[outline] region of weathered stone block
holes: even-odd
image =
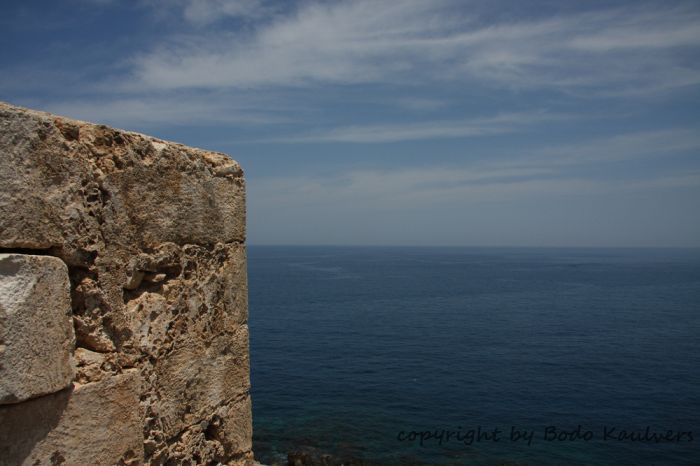
[[[226,155],[192,148],[141,135],[10,106],[0,102],[0,187],[0,247],[45,248],[55,247],[63,249],[65,255],[78,260],[91,257],[100,246],[152,247],[163,242],[205,244],[245,240],[244,185],[240,166]]]
[[[16,254],[0,254],[0,404],[14,403],[61,390],[70,385],[73,378],[72,355],[75,343],[71,313],[70,288],[67,266],[57,257]]]
[[[0,406],[0,465],[134,465],[140,465],[143,461],[143,443],[141,415],[139,411],[139,376],[137,370],[130,370],[98,382],[81,385],[19,404]]]

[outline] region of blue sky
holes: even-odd
[[[700,4],[696,1],[541,1],[367,0],[345,1],[184,0],[69,0],[4,2],[0,24],[0,100],[145,133],[199,147],[226,152],[242,164],[248,178],[249,244],[334,244],[530,246],[700,246]]]

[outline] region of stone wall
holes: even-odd
[[[225,155],[0,103],[0,464],[252,464],[245,235],[245,184],[240,166]]]

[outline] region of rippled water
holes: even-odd
[[[285,458],[287,451],[306,445],[347,458],[359,458],[375,464],[700,465],[700,250],[287,247],[249,247],[249,273],[254,449],[259,460],[270,463]],[[693,441],[646,443],[629,440],[601,440],[604,426],[620,431],[693,432]],[[593,431],[593,439],[545,441],[546,426],[569,430]],[[450,441],[410,441],[412,431],[455,431]],[[501,430],[499,441],[485,440],[466,445],[470,429]],[[511,426],[535,432],[531,444],[510,441]]]

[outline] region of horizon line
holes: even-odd
[[[453,245],[399,244],[303,244],[277,243],[245,243],[246,246],[259,247],[357,247],[380,248],[472,248],[476,249],[480,248],[485,249],[672,249],[681,250],[695,249],[700,250],[700,245],[696,246],[619,246],[609,245],[605,246],[585,245],[572,246],[560,245],[464,245]]]

